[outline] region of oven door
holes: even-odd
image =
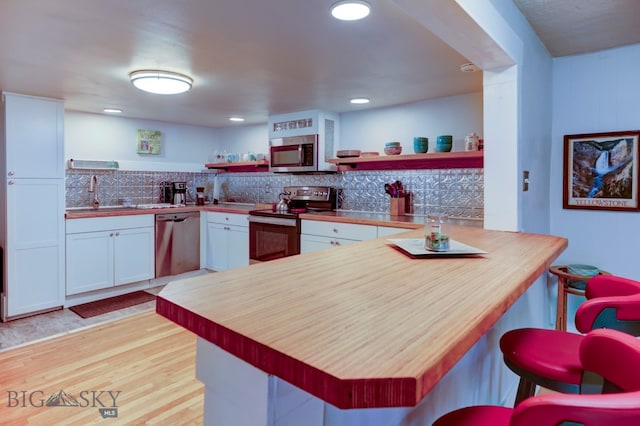
[[[264,216],[255,216],[249,215],[249,246],[250,264],[295,255],[300,253],[300,221],[296,218],[288,218]]]

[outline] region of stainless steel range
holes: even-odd
[[[308,211],[331,211],[336,209],[337,204],[336,188],[325,186],[287,186],[283,190],[279,197],[288,204],[286,211],[282,209],[283,203],[279,203],[277,210],[275,204],[273,209],[255,210],[249,212],[250,263],[262,262],[299,254],[300,250],[300,220],[299,215]]]

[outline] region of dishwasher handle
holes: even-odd
[[[155,217],[156,222],[183,222],[190,218],[199,217],[199,212],[195,212],[191,213],[187,213],[165,214],[156,214]]]

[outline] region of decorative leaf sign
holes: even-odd
[[[161,132],[157,130],[150,130],[138,129],[137,148],[137,154],[161,154]]]

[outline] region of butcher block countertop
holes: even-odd
[[[493,231],[477,227],[452,226],[451,238],[488,252],[476,257],[411,258],[382,238],[252,265],[247,267],[171,282],[161,292],[157,300],[157,312],[235,356],[340,408],[402,407],[416,405],[472,346],[546,270],[567,245],[567,239],[546,235]],[[422,229],[407,232],[403,237],[422,238]]]
[[[415,216],[411,215],[395,216],[383,213],[375,213],[339,210],[337,211],[312,212],[300,214],[300,219],[314,220],[332,222],[370,225],[416,229],[424,227],[425,217],[417,215]],[[451,218],[449,222],[456,225],[483,227],[483,221],[479,219],[455,219]]]
[[[224,203],[208,204],[204,206],[189,205],[182,207],[143,209],[138,208],[110,207],[95,209],[90,208],[68,209],[65,215],[66,219],[98,217],[105,217],[131,215],[176,213],[192,211],[206,211],[245,214],[254,209],[268,209],[272,204],[236,203]],[[407,215],[403,216],[392,216],[388,214],[380,213],[359,212],[338,210],[339,211],[308,212],[300,215],[300,219],[345,223],[417,229],[424,227],[424,217]],[[452,219],[450,222],[466,226],[477,226],[482,227],[482,220],[468,219]]]
[[[194,204],[178,207],[159,208],[109,207],[94,209],[90,208],[74,209],[67,209],[65,215],[65,219],[100,217],[123,216],[128,215],[157,214],[176,213],[196,211],[215,211],[231,213],[246,214],[251,210],[255,209],[256,205],[252,203],[221,203],[216,205],[210,204],[203,206],[197,206]]]

